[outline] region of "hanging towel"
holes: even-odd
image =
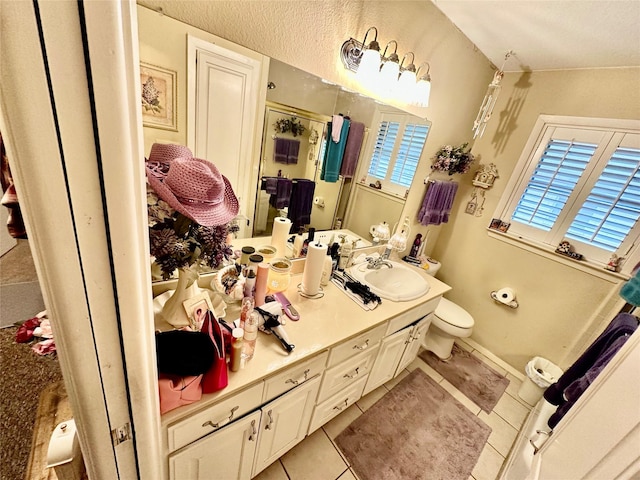
[[[300,140],[289,140],[289,148],[287,156],[287,164],[298,164],[298,157],[300,145]]]
[[[625,313],[619,313],[602,333],[563,375],[553,384],[546,389],[544,393],[545,400],[559,407],[547,422],[550,428],[554,428],[560,420],[595,379],[626,341],[630,335],[636,331],[638,326],[638,320],[635,316]]]
[[[290,144],[290,140],[283,138],[275,138],[274,143],[274,162],[287,164],[288,160]]]
[[[344,117],[340,115],[333,115],[332,118],[333,128],[331,136],[333,142],[338,143],[341,137],[341,131],[344,120]]]
[[[277,184],[278,178],[276,177],[263,177],[262,187],[261,189],[266,191],[269,195],[273,195],[277,193]]]
[[[345,178],[353,178],[358,161],[364,137],[365,127],[364,123],[352,121],[349,130],[341,167],[340,170],[340,174]]]
[[[290,198],[292,193],[292,181],[289,179],[281,177],[277,177],[276,193],[270,197],[269,203],[276,209],[281,209],[289,206],[290,202]]]
[[[429,183],[421,208],[418,214],[418,219],[422,225],[438,225],[448,222],[449,216],[458,187],[458,183],[449,181],[433,181],[433,183]]]
[[[288,217],[292,222],[292,231],[297,231],[299,227],[309,224],[311,220],[311,214],[313,203],[313,197],[315,189],[315,182],[305,179],[294,179],[290,199],[288,213]]]
[[[327,141],[324,159],[321,171],[321,180],[331,183],[334,183],[338,180],[347,140],[350,123],[349,119],[343,119],[341,128],[340,141],[336,143],[330,140]],[[328,122],[328,129],[327,138],[331,140],[333,127],[332,122]]]

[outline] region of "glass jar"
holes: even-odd
[[[248,265],[249,263],[249,257],[255,253],[255,248],[250,246],[244,246],[241,251],[241,255],[240,264],[244,266]]]
[[[267,288],[270,293],[275,293],[283,291],[289,287],[291,279],[291,269],[292,265],[291,261],[285,258],[276,258],[271,261],[269,265],[269,271],[267,283]]]

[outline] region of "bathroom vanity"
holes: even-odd
[[[255,476],[307,436],[350,406],[366,394],[394,377],[415,358],[434,311],[441,297],[450,287],[416,268],[430,284],[429,293],[413,301],[395,302],[385,300],[374,310],[366,311],[331,282],[324,288],[324,297],[317,299],[309,299],[297,294],[302,270],[292,276],[291,285],[285,293],[302,318],[296,322],[287,319],[285,329],[295,349],[288,355],[275,337],[259,333],[255,355],[239,372],[229,372],[229,384],[223,391],[205,395],[199,402],[167,412],[161,419],[163,452],[164,478],[170,480],[225,478],[249,479]],[[237,318],[237,309],[231,304],[224,319],[231,322]],[[260,239],[241,241],[245,244],[259,243]]]

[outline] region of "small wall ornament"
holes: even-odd
[[[575,252],[573,247],[568,241],[564,240],[557,246],[555,252],[573,259],[578,260],[583,260],[583,255]]]
[[[497,168],[492,162],[488,165],[481,165],[479,170],[476,173],[472,181],[472,183],[474,186],[487,189],[492,187],[495,181],[495,179],[499,177],[498,173]]]
[[[275,130],[279,133],[284,133],[291,132],[294,137],[298,136],[303,134],[306,129],[298,119],[294,116],[288,118],[283,118],[279,119],[275,122],[273,126]]]

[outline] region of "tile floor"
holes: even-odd
[[[459,345],[508,378],[511,382],[491,413],[487,414],[418,357],[407,369],[394,379],[370,393],[308,437],[256,477],[256,480],[357,480],[357,476],[335,445],[333,439],[356,418],[364,412],[414,369],[419,368],[430,376],[484,422],[491,427],[492,431],[469,480],[491,480],[496,479],[503,463],[518,433],[531,409],[517,394],[522,381],[523,376],[472,342],[458,341]]]

